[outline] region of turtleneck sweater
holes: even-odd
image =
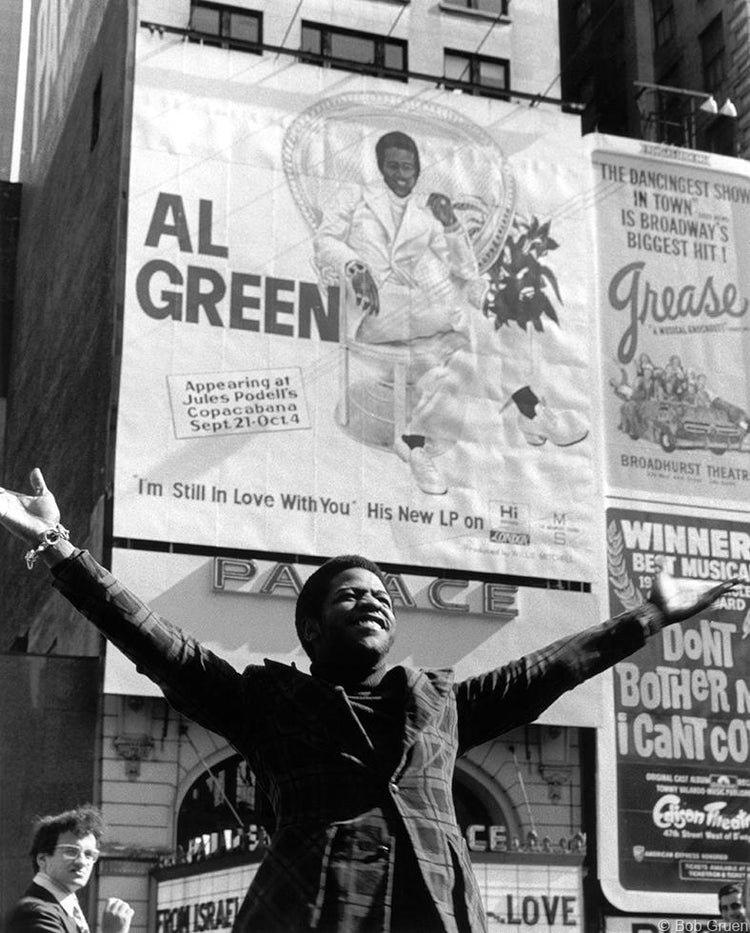
[[[310,670],[312,675],[333,685],[342,687],[349,703],[371,743],[381,766],[390,775],[398,765],[401,755],[401,743],[405,713],[404,705],[406,680],[403,669],[398,667],[387,670],[384,662],[360,676],[352,674],[351,669],[330,665],[312,663]]]

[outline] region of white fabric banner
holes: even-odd
[[[750,482],[750,386],[746,364],[750,347],[750,273],[745,256],[750,235],[750,167],[746,161],[636,141],[601,136],[591,141],[596,191],[599,305],[602,325],[602,363],[608,488],[611,492],[653,498],[746,508]]]
[[[589,374],[593,283],[587,158],[582,152],[577,118],[453,93],[415,82],[402,84],[150,36],[140,30],[135,82],[125,318],[118,422],[114,534],[121,537],[314,555],[362,550],[382,561],[583,581],[591,579],[594,501]]]

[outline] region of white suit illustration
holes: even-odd
[[[378,344],[408,345],[411,352],[410,380],[414,383],[416,397],[408,432],[425,436],[430,442],[454,442],[460,434],[466,402],[461,387],[471,380],[472,361],[469,314],[479,309],[485,286],[466,232],[458,223],[445,229],[417,193],[401,199],[384,186],[380,188],[352,186],[345,190],[325,212],[315,238],[316,262],[325,281],[343,282],[350,262],[361,262],[368,269],[377,287],[380,307],[376,316],[363,309],[349,317],[350,334],[360,341]]]
[[[322,216],[314,235],[315,260],[323,284],[342,286],[346,334],[362,343],[409,349],[408,383],[413,386],[413,404],[405,425],[395,435],[392,448],[408,465],[417,484],[425,493],[443,495],[449,487],[433,458],[461,438],[469,395],[484,397],[506,404],[484,366],[477,370],[478,348],[474,333],[489,283],[480,272],[475,252],[449,196],[419,188],[420,158],[415,140],[398,130],[382,135],[375,145],[376,160],[383,181],[366,185],[344,185],[322,204]],[[549,438],[561,446],[579,442],[588,432],[571,411],[560,416],[546,408],[528,385],[503,394],[514,401],[519,411],[519,427],[530,445],[541,446]]]
[[[383,185],[379,187],[348,187],[325,212],[315,239],[317,265],[328,281],[343,279],[348,262],[359,260],[367,266],[375,281],[381,298],[380,315],[363,317],[355,337],[370,342],[405,342],[452,332],[468,333],[467,305],[479,308],[485,284],[480,276],[475,256],[467,235],[459,223],[446,230],[416,193],[401,199]]]

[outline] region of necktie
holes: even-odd
[[[88,924],[77,900],[74,900],[72,906],[72,916],[77,926],[80,933],[90,933]]]

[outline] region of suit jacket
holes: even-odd
[[[326,209],[315,235],[315,258],[324,283],[340,284],[347,263],[354,259],[366,264],[377,286],[380,298],[380,312],[377,316],[364,315],[359,321],[349,322],[359,339],[375,343],[409,341],[455,330],[466,331],[465,313],[469,303],[476,304],[484,288],[480,278],[476,259],[466,232],[460,227],[447,232],[424,203],[425,195],[413,194],[405,201],[400,225],[395,226],[389,192],[384,183],[378,186],[344,188]],[[465,286],[474,283],[470,299]]]
[[[51,892],[36,883],[32,883],[9,915],[6,927],[7,933],[79,933],[78,928],[73,918],[68,915]]]
[[[455,757],[519,725],[533,721],[559,695],[643,646],[647,623],[658,610],[649,606],[555,643],[486,674],[456,683],[451,670],[424,670],[402,667],[386,675],[403,678],[405,702],[400,759],[394,771],[385,771],[342,689],[291,667],[271,661],[239,671],[146,607],[84,551],[55,568],[56,587],[163,690],[169,701],[184,715],[224,737],[248,760],[275,811],[276,831],[235,923],[235,930],[287,933],[318,928],[323,907],[335,897],[339,930],[389,930],[394,839],[411,852],[439,918],[440,928],[450,933],[485,930],[486,922],[468,851],[456,820],[451,790]]]

